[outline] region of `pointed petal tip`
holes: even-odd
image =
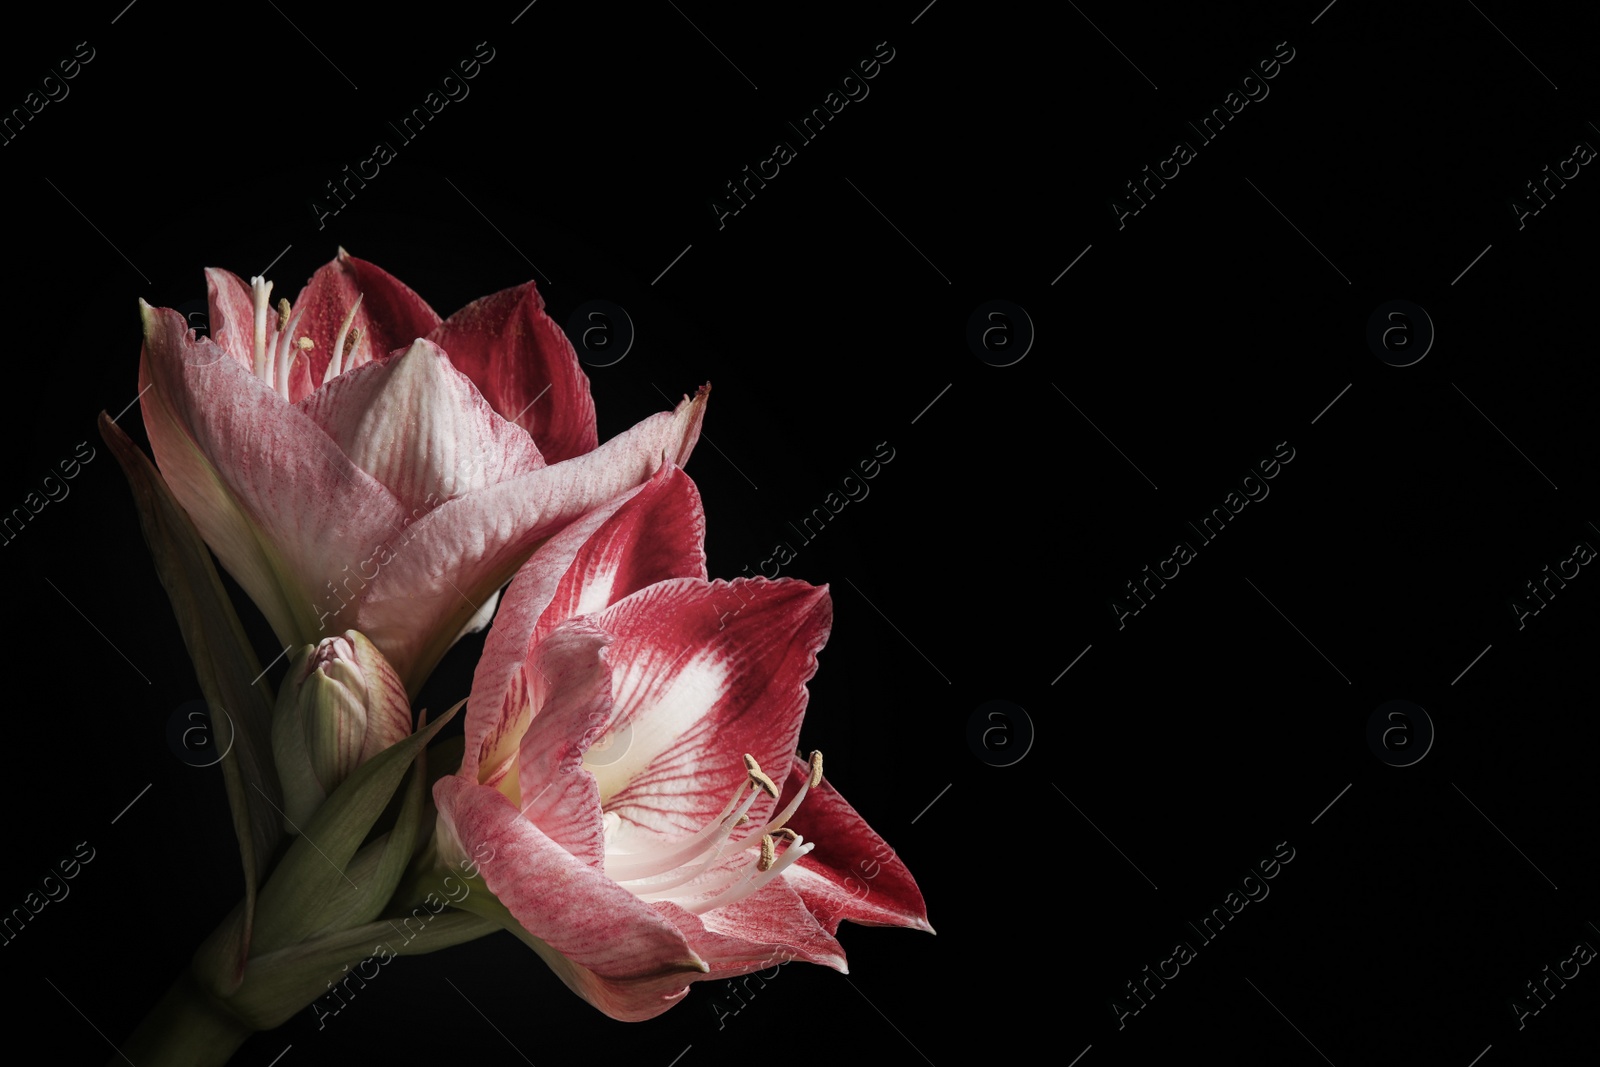
[[[692,397],[686,394],[674,405],[674,411],[680,411],[687,407],[702,407],[706,404],[711,388],[711,382],[706,382],[698,387]]]

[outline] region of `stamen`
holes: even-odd
[[[633,853],[618,853],[608,849],[606,873],[644,901],[671,900],[697,915],[731,904],[759,891],[817,846],[783,824],[801,804],[807,792],[822,781],[822,754],[814,751],[809,758],[809,771],[785,808],[757,833],[734,836],[733,829],[751,821],[747,813],[762,793],[780,800],[780,791],[752,754],[743,755],[747,777],[738,790],[748,790],[742,798],[737,790],[718,818],[685,839],[666,843],[663,851],[653,854],[649,848]]]
[[[809,779],[801,784],[795,795],[785,807],[772,818],[764,829],[764,832],[774,832],[783,827],[794,814],[808,791],[810,786]]]
[[[350,327],[361,304],[364,294],[358,294],[358,298],[343,320],[335,340],[329,364],[325,371],[323,382],[324,384],[342,372],[344,362],[359,337],[359,329],[353,337],[349,335]]]
[[[291,365],[291,338],[297,330],[304,313],[303,309],[295,317],[289,329],[281,333],[273,370],[274,376],[274,387],[285,399],[289,399],[289,385]],[[286,300],[280,303],[280,316],[287,311],[288,305]]]
[[[699,856],[715,842],[724,843],[740,816],[745,816],[749,808],[759,794],[752,790],[739,805],[740,795],[747,783],[742,783],[719,817],[688,838],[676,843],[661,853],[607,854],[606,873],[618,882],[636,881],[661,875],[671,871]]]
[[[738,883],[705,901],[685,906],[691,913],[698,915],[737,901],[758,891],[774,879],[780,876],[786,868],[814,849],[815,842],[807,842],[798,846],[787,849],[770,868],[753,876],[748,875]]]
[[[254,373],[259,378],[266,379],[267,370],[266,326],[269,296],[274,283],[256,275],[250,279],[254,300],[254,340],[253,355]]]

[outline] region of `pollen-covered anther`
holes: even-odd
[[[781,827],[772,831],[769,837],[777,838],[781,837],[792,843],[796,842],[800,840],[800,835],[793,830],[787,827]]]
[[[753,772],[760,772],[762,769],[759,763],[752,754],[744,753],[743,758],[747,770]]]
[[[741,814],[736,821],[734,825],[743,825],[749,822],[749,816],[746,814]]]
[[[313,339],[309,337],[301,337],[296,341],[297,346],[303,351],[307,351],[312,350],[315,346]]]
[[[814,788],[821,782],[823,775],[823,757],[820,750],[813,750],[809,757],[810,769],[809,785]]]
[[[348,359],[350,354],[359,342],[362,335],[362,329],[358,327],[353,330],[347,337],[343,349],[342,357]]]
[[[279,314],[277,330],[282,331],[289,322],[291,311],[291,306],[289,301],[285,298],[280,298],[277,309]]]
[[[777,787],[769,777],[759,769],[749,770],[749,781],[766,793],[775,800],[779,798],[779,792]]]
[[[759,871],[766,872],[771,868],[776,858],[775,842],[772,835],[764,833],[760,846],[760,858],[757,865]]]

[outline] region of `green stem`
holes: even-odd
[[[218,1000],[203,990],[187,965],[155,1008],[146,1017],[110,1064],[161,1064],[165,1067],[222,1067],[255,1031],[234,1015]]]

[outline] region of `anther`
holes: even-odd
[[[768,834],[762,836],[760,858],[757,865],[759,871],[764,872],[771,868],[776,858],[775,845],[772,835]]]
[[[820,750],[814,750],[810,756],[810,772],[809,785],[814,788],[821,782],[823,775],[823,758]]]
[[[285,298],[280,298],[278,306],[278,312],[279,316],[277,330],[282,331],[288,323],[290,317],[291,309],[289,301]]]

